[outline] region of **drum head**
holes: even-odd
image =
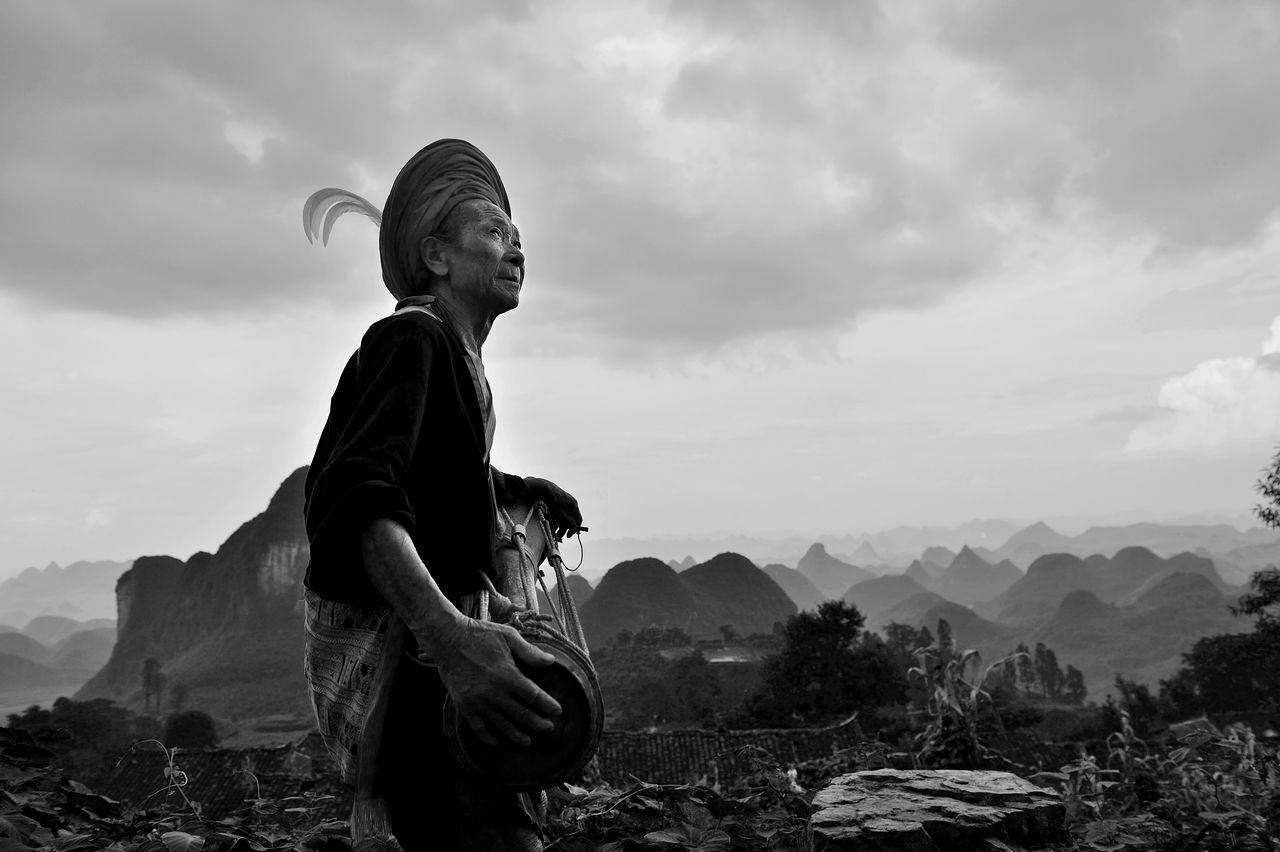
[[[560,703],[562,714],[553,718],[556,727],[547,732],[530,734],[531,745],[521,747],[503,742],[496,747],[488,746],[479,740],[470,726],[460,718],[451,699],[446,702],[444,717],[445,733],[454,756],[462,766],[492,781],[517,790],[539,790],[554,786],[574,776],[593,756],[599,744],[603,729],[603,703],[596,674],[589,660],[579,649],[555,635],[539,634],[525,638],[557,659],[552,665],[538,667],[518,663],[520,670]]]

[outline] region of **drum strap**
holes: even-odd
[[[547,516],[545,505],[539,501],[532,506],[522,523],[514,523],[504,506],[500,509],[503,519],[510,530],[510,540],[517,550],[525,570],[521,571],[521,583],[535,574],[551,608],[551,616],[562,635],[589,657],[586,640],[572,595],[565,581],[566,570]],[[480,572],[491,604],[481,612],[488,612],[496,621],[517,622],[517,626],[533,626],[533,622],[548,620],[546,616],[539,615],[536,610],[519,612],[509,599],[498,591],[487,574]],[[525,544],[528,525],[536,521],[541,526],[548,548],[547,560],[552,566],[556,575],[556,588],[560,606],[558,611],[547,588],[544,573],[538,570],[535,559]],[[536,590],[527,587],[523,590],[526,601],[536,601]],[[536,626],[547,630],[551,625],[543,623]]]

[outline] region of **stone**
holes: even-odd
[[[860,852],[944,852],[951,850],[987,849],[1044,850],[1069,845],[1070,841],[1065,825],[1065,806],[1056,791],[1046,790],[1008,772],[977,770],[905,770],[883,769],[846,774],[838,777],[816,795],[809,826],[814,852],[853,850]]]

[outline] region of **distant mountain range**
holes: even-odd
[[[815,537],[832,558],[862,568],[870,574],[899,573],[916,559],[945,567],[966,546],[991,565],[1007,560],[1023,570],[1040,556],[1054,552],[1088,556],[1096,553],[1109,557],[1125,546],[1142,546],[1162,556],[1198,551],[1213,558],[1222,577],[1232,584],[1243,584],[1253,572],[1280,561],[1280,533],[1260,526],[1241,531],[1227,524],[1170,524],[1138,523],[1121,526],[1094,526],[1075,536],[1063,535],[1041,521],[1022,528],[1003,521],[980,520],[955,527],[900,527],[872,534]],[[609,566],[647,555],[678,562],[682,568],[711,554],[728,551],[746,555],[757,564],[777,563],[795,567],[814,545],[815,538],[791,537],[773,539],[739,535],[714,538],[677,537],[588,540],[587,576],[598,579]],[[840,597],[847,588],[832,595]]]
[[[0,582],[0,625],[19,626],[40,615],[54,615],[80,620],[116,617],[115,581],[130,567],[131,562],[95,561],[79,561],[64,567],[52,562],[43,569],[28,568],[16,576]]]
[[[1068,553],[1083,557],[1094,555],[1110,556],[1127,547],[1143,547],[1160,556],[1171,556],[1185,552],[1194,552],[1213,560],[1221,576],[1234,585],[1242,584],[1255,572],[1270,565],[1280,564],[1280,536],[1273,530],[1259,527],[1241,531],[1225,524],[1171,526],[1143,523],[1112,527],[1091,527],[1075,537],[1062,535],[1043,523],[1037,523],[1015,533],[1004,545],[991,551],[974,548],[987,561],[1008,559],[1020,566],[1027,566],[1040,557],[1052,553]]]
[[[116,628],[114,619],[96,619],[80,621],[59,616],[44,615],[34,618],[21,629],[8,626],[0,627],[0,718],[34,704],[47,704],[57,697],[74,691],[102,668],[109,658],[116,639]]]
[[[1095,555],[1086,559],[1067,553],[1048,554],[1035,560],[1026,572],[993,598],[970,609],[933,591],[910,592],[920,584],[907,575],[891,586],[887,577],[864,582],[848,593],[868,617],[868,626],[878,630],[893,622],[936,628],[939,618],[948,620],[958,644],[978,649],[989,663],[1009,653],[1021,642],[1031,647],[1041,641],[1054,650],[1063,665],[1071,664],[1080,669],[1095,700],[1110,691],[1116,674],[1152,683],[1173,673],[1194,641],[1207,635],[1248,630],[1250,620],[1234,617],[1228,609],[1239,593],[1219,576],[1212,561],[1188,552],[1164,558],[1143,547],[1124,547],[1110,558]]]
[[[799,561],[796,569],[811,582],[828,599],[835,599],[840,597],[853,585],[875,576],[871,571],[830,555],[823,544],[814,542]]]
[[[589,600],[579,610],[589,646],[599,647],[625,629],[636,632],[649,626],[680,629],[690,635],[717,634],[721,625],[731,625],[742,635],[771,632],[775,622],[783,622],[797,611],[796,605],[770,575],[739,554],[723,553],[679,573],[655,557],[630,560],[613,567],[598,583]]]
[[[1110,560],[1097,554],[1084,559],[1069,553],[1057,553],[1041,556],[1032,563],[1025,574],[996,597],[975,607],[979,613],[1005,623],[1025,624],[1038,622],[1056,608],[1066,594],[1076,590],[1087,590],[1109,604],[1131,595],[1152,582],[1181,572],[1202,576],[1222,593],[1232,589],[1218,574],[1212,560],[1189,553],[1181,553],[1164,560],[1145,547],[1131,546],[1120,549]]]
[[[1095,699],[1106,692],[1116,672],[1144,680],[1168,675],[1194,640],[1210,633],[1245,629],[1227,610],[1248,572],[1280,560],[1280,535],[1268,530],[1239,531],[1227,525],[1096,527],[1078,536],[1064,536],[1042,523],[1020,529],[984,520],[951,531],[905,528],[878,535],[770,545],[764,552],[797,554],[790,559],[754,560],[731,547],[707,556],[685,539],[673,550],[611,563],[594,584],[576,573],[568,578],[590,642],[595,646],[625,629],[677,627],[692,635],[716,634],[727,624],[743,635],[770,630],[801,608],[812,609],[826,599],[845,599],[858,606],[873,629],[895,621],[935,628],[938,617],[947,618],[959,643],[979,648],[988,659],[1008,653],[1018,642],[1050,644],[1062,663],[1082,669]],[[109,584],[118,625],[50,614],[0,626],[0,700],[43,700],[83,683],[76,697],[107,697],[141,709],[143,663],[155,657],[169,685],[184,684],[190,705],[230,717],[307,712],[302,677],[301,579],[309,556],[302,520],[303,467],[287,477],[262,513],[238,528],[215,553],[199,553],[184,562],[168,556],[143,556],[131,563],[87,563],[28,571],[0,585],[5,607],[85,606],[100,585]],[[587,542],[588,565],[599,565],[604,549]],[[762,541],[743,537],[743,543],[764,549]]]
[[[802,574],[797,570],[778,563],[769,563],[762,566],[762,570],[771,577],[795,604],[798,609],[815,610],[824,598],[822,594],[809,578]]]

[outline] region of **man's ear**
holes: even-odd
[[[446,244],[436,236],[428,236],[421,240],[419,248],[421,257],[425,266],[435,277],[444,278],[448,276],[449,270],[449,260],[446,250]]]

